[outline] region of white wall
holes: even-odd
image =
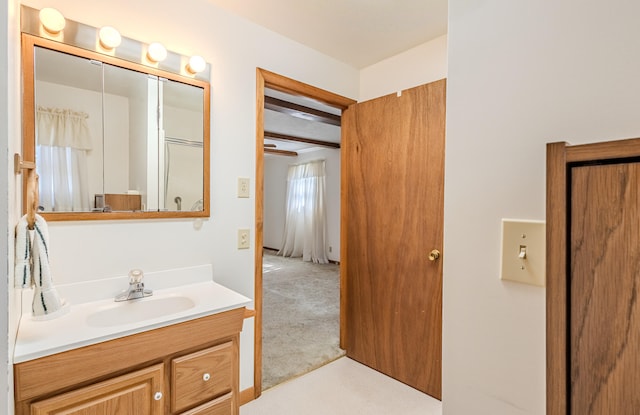
[[[386,95],[445,78],[447,73],[447,34],[422,44],[397,55],[360,70],[360,90],[359,101],[361,102]]]
[[[69,18],[92,26],[113,25],[125,36],[148,42],[160,41],[170,50],[187,55],[199,53],[212,65],[211,162],[211,218],[203,222],[200,228],[195,220],[148,220],[144,221],[50,222],[51,262],[54,279],[60,282],[71,282],[123,275],[131,268],[138,267],[150,271],[207,263],[213,263],[214,280],[253,298],[254,247],[248,250],[236,250],[237,228],[255,228],[255,198],[241,199],[236,197],[237,177],[255,177],[255,91],[256,67],[260,67],[348,97],[358,97],[358,71],[301,45],[221,10],[204,0],[173,1],[115,0],[107,2],[96,0],[80,2],[73,0],[27,0],[26,4],[34,8],[55,7]],[[252,329],[248,328],[242,333],[241,372],[241,390],[253,385],[253,350],[245,348],[253,343]],[[256,194],[252,179],[252,195]]]
[[[313,160],[326,159],[326,174],[327,228],[326,238],[327,256],[329,260],[340,261],[340,150],[327,148],[300,154],[296,157],[289,157],[266,155],[264,161],[264,219],[263,230],[264,246],[277,249],[281,248],[284,233],[286,204],[286,183],[288,167],[293,164],[298,164]]]
[[[640,3],[624,0],[601,2],[580,2],[564,0],[486,1],[450,0],[445,201],[443,384],[443,406],[445,415],[472,414],[545,414],[545,289],[499,281],[500,218],[545,219],[545,143],[565,140],[574,144],[640,136],[640,55],[638,51]]]
[[[0,413],[13,414],[14,400],[12,391],[13,381],[12,358],[19,316],[15,311],[21,308],[19,292],[13,288],[14,248],[14,226],[18,219],[19,198],[17,194],[21,176],[16,176],[13,171],[13,154],[20,151],[21,135],[19,106],[20,108],[20,56],[19,9],[17,0],[10,0],[0,7],[0,153],[4,155],[0,159],[0,216],[7,219],[0,222],[0,252],[7,252],[7,257],[0,257],[0,273],[3,277],[0,283]]]
[[[289,164],[295,163],[295,158],[265,154],[264,161],[264,192],[263,243],[264,247],[276,249],[280,249],[283,241],[285,221],[286,201],[286,183],[288,168]]]

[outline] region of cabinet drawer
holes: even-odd
[[[232,393],[228,393],[228,394],[183,413],[180,415],[233,415],[232,406]]]
[[[172,387],[171,396],[171,402],[172,412],[178,412],[190,408],[226,393],[231,392],[233,383],[233,371],[234,351],[232,341],[180,357],[172,360],[171,383]]]

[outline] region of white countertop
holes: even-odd
[[[115,294],[128,286],[128,279],[124,277],[59,287],[58,292],[71,303],[69,312],[53,319],[41,321],[33,319],[30,312],[24,312],[20,321],[14,353],[14,364],[85,346],[222,312],[248,305],[252,300],[211,280],[211,265],[190,268],[147,274],[145,278],[145,288],[154,289],[153,296],[141,299],[115,303],[113,299]],[[123,324],[102,326],[90,323],[89,317],[102,310],[114,308],[114,304],[125,307],[132,301],[136,302],[162,299],[177,296],[187,297],[194,303],[190,308],[160,317],[150,318]],[[32,295],[30,290],[24,290],[23,300],[30,308]],[[183,284],[176,287],[175,282]],[[120,287],[115,292],[113,287]],[[100,296],[108,298],[95,299]]]

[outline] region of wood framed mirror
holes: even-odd
[[[39,212],[47,221],[209,217],[209,166],[210,86],[207,82],[30,34],[22,33],[23,86],[23,156],[25,160],[34,160],[39,178]]]

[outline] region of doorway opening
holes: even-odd
[[[301,110],[300,106],[309,109],[314,104],[301,105],[298,99],[314,101],[322,106],[337,109],[338,114],[355,101],[303,83],[257,68],[256,113],[256,180],[255,269],[255,311],[254,368],[254,397],[259,397],[263,388],[263,355],[264,293],[265,283],[264,276],[267,272],[263,271],[263,247],[280,249],[272,243],[265,243],[265,229],[271,225],[265,214],[265,154],[278,154],[279,157],[294,156],[307,150],[295,150],[296,146],[306,148],[322,146],[325,152],[339,148],[334,141],[332,147],[331,140],[322,140],[310,139],[292,134],[286,134],[281,131],[270,131],[265,128],[265,108],[280,108],[282,113],[298,113],[305,117],[331,117],[331,112],[320,110],[316,112]],[[340,262],[340,245],[339,240],[342,231],[338,225],[336,246],[330,245],[329,260],[332,256]],[[340,339],[343,338],[343,323],[342,307],[340,307]],[[338,290],[342,291],[342,281],[340,281]],[[291,258],[276,257],[280,260],[287,260]],[[337,183],[341,182],[343,178],[337,177]],[[337,196],[338,201],[340,196],[338,185]],[[336,212],[339,224],[340,212]],[[339,301],[343,301],[343,296],[339,295]],[[339,175],[336,170],[333,175]]]

